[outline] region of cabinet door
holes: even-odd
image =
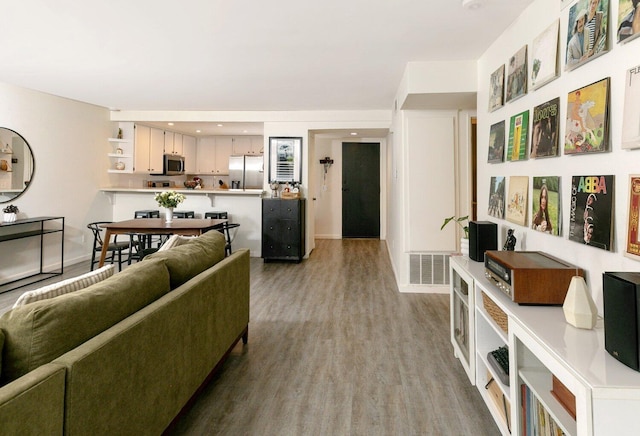
[[[251,145],[251,149],[250,154],[263,154],[264,150],[264,140],[262,136],[252,136],[251,138],[250,136]]]
[[[149,169],[150,141],[150,128],[146,126],[138,125],[135,126],[134,149],[134,171],[148,173]]]
[[[196,138],[191,136],[183,135],[182,139],[183,149],[182,153],[185,158],[185,172],[190,174],[197,173],[197,163]]]
[[[179,133],[174,133],[173,136],[173,154],[180,155],[184,155],[183,144],[183,135]]]
[[[215,152],[216,168],[216,174],[225,175],[229,174],[229,157],[232,153],[233,145],[232,137],[228,137],[221,136],[216,138]]]
[[[211,174],[215,173],[215,137],[202,137],[197,140],[196,152],[197,164],[197,173],[202,174]]]
[[[237,155],[241,155],[250,154],[251,150],[251,140],[249,136],[238,136],[232,138],[233,144],[232,154]]]
[[[164,148],[163,146],[164,153],[171,154],[173,154],[174,142],[174,132],[165,131],[164,134]]]
[[[150,144],[149,163],[149,172],[154,173],[161,173],[163,170],[164,139],[165,138],[164,131],[156,128],[151,128]]]

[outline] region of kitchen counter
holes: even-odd
[[[256,196],[262,196],[266,191],[259,189],[206,189],[192,189],[176,187],[163,187],[141,188],[104,187],[99,190],[103,192],[140,193],[152,193],[172,190],[187,195],[233,195]]]

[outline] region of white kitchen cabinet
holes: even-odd
[[[202,137],[197,139],[196,151],[197,163],[196,173],[205,175],[208,174],[215,174],[216,169],[215,156],[215,148],[216,142],[214,137]]]
[[[216,174],[221,175],[229,175],[229,156],[233,154],[233,143],[231,137],[220,136],[215,138],[215,152],[216,170]]]
[[[135,125],[134,155],[134,171],[140,173],[150,173],[157,174],[163,172],[164,137],[165,139],[164,131],[162,130],[141,125]]]
[[[197,173],[197,159],[196,138],[188,135],[182,135],[182,144],[183,148],[182,153],[185,159],[185,172],[188,174],[193,174]]]
[[[168,154],[179,155],[183,155],[183,135],[180,133],[165,131],[164,134],[164,153]]]
[[[503,435],[525,435],[526,418],[523,408],[523,397],[539,404],[547,422],[555,421],[560,429],[569,436],[640,435],[640,422],[637,418],[640,408],[640,373],[629,368],[612,357],[604,350],[604,327],[601,319],[593,330],[578,329],[566,323],[561,307],[518,305],[484,276],[484,264],[456,256],[451,258],[452,272],[473,281],[474,286],[475,326],[473,332],[475,343],[476,386]],[[487,359],[487,354],[503,345],[509,346],[509,385],[502,384]],[[551,392],[554,376],[575,398],[575,419]],[[485,386],[491,377],[510,406],[507,420],[503,404],[496,402]],[[508,320],[506,327],[495,314],[496,307]],[[486,309],[483,301],[486,297],[493,303],[491,312]]]
[[[261,154],[263,149],[263,136],[235,136],[231,138],[233,146],[231,154],[236,155],[250,155]]]

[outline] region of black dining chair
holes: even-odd
[[[224,235],[226,240],[225,247],[225,256],[231,256],[232,252],[231,244],[234,238],[238,228],[241,224],[225,222],[219,230]],[[233,230],[233,232],[230,231]]]
[[[120,272],[122,269],[122,251],[130,251],[132,244],[138,244],[134,241],[117,242],[117,234],[113,241],[107,241],[108,244],[107,249],[108,252],[105,261],[109,260],[112,264],[117,259],[119,270]],[[91,262],[91,270],[93,270],[95,264],[99,263],[99,259],[104,243],[102,236],[102,232],[104,229],[100,227],[100,224],[110,223],[110,221],[91,222],[86,226],[92,231],[94,236],[93,247]]]

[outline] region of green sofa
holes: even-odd
[[[0,434],[55,434],[78,435],[116,434],[121,435],[160,434],[165,430],[240,339],[247,342],[249,313],[249,251],[239,250],[229,257],[224,257],[225,238],[218,232],[209,232],[186,244],[156,253],[105,280],[78,291],[12,309],[0,318]]]

